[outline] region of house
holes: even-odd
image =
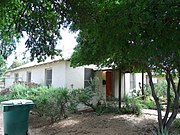
[[[47,59],[46,61],[38,63],[36,62],[31,62],[16,68],[10,70],[6,73],[5,86],[6,88],[10,86],[15,82],[31,82],[44,85],[51,85],[55,87],[59,87],[76,88],[84,88],[85,82],[83,82],[88,80],[86,79],[90,79],[86,74],[90,69],[82,67],[80,67],[74,68],[70,67],[70,63],[69,59],[62,59],[61,57],[57,57],[54,59]]]
[[[142,73],[125,73],[118,71],[120,70],[105,69],[104,70],[96,71],[95,74],[96,77],[99,78],[97,82],[97,85],[98,89],[102,91],[106,97],[112,97],[119,98],[120,95],[122,99],[123,98],[127,95],[132,95],[133,92],[137,92],[141,90],[142,85]],[[144,82],[144,84],[146,84],[146,80],[143,80]],[[144,78],[146,76],[144,75],[143,75]]]
[[[142,80],[142,74],[140,73],[121,73],[117,70],[113,70],[109,68],[105,68],[99,69],[97,67],[93,65],[74,68],[70,67],[70,62],[68,58],[66,58],[62,59],[61,57],[57,57],[54,59],[47,59],[46,61],[38,63],[36,62],[31,62],[16,68],[10,70],[6,73],[5,84],[5,88],[9,87],[9,86],[13,85],[14,82],[31,82],[44,85],[51,85],[55,87],[60,87],[73,88],[75,89],[80,88],[84,88],[89,85],[91,78],[99,78],[97,79],[96,80],[96,87],[102,92],[105,97],[114,97],[118,98],[120,94],[121,98],[122,98],[126,95],[130,95],[133,90],[138,90],[140,89],[139,84]],[[120,80],[119,76],[121,76]],[[121,86],[121,90],[119,90],[120,88]],[[118,92],[121,91],[121,93]],[[145,80],[144,83],[146,82]]]

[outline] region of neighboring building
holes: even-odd
[[[96,81],[97,88],[104,93],[105,98],[106,97],[113,97],[111,96],[118,98],[119,96],[119,71],[117,70],[107,69],[103,69],[99,70],[96,66],[92,65],[88,66],[74,68],[70,67],[70,63],[69,59],[63,59],[59,57],[54,58],[56,59],[50,60],[52,59],[47,59],[46,61],[38,63],[37,62],[33,62],[29,63],[8,71],[6,74],[5,84],[5,88],[9,87],[15,83],[16,82],[31,82],[44,85],[51,85],[55,87],[78,88],[83,88],[87,87],[90,83],[91,78],[97,78]],[[129,95],[134,90],[139,90],[139,83],[141,83],[142,79],[142,74],[140,73],[122,73],[121,76],[121,95],[122,99],[125,95]]]

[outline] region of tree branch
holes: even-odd
[[[161,129],[163,125],[162,124],[162,116],[161,109],[159,101],[159,99],[156,94],[155,91],[154,85],[152,79],[152,74],[150,70],[151,69],[147,69],[147,71],[149,78],[149,82],[151,89],[153,98],[154,98],[157,108],[158,115],[158,119],[159,129]]]
[[[170,72],[168,70],[166,74],[167,88],[167,104],[166,111],[165,115],[163,119],[163,126],[165,126],[165,125],[167,121],[168,116],[169,114],[171,101],[170,96],[170,80],[169,76]],[[165,128],[166,127],[164,127],[164,128]]]
[[[170,73],[170,77],[169,75],[171,83],[174,88],[173,88],[175,93],[174,104],[173,110],[171,115],[166,125],[166,127],[168,130],[170,126],[176,117],[178,112],[179,107],[178,109],[178,104],[180,93],[180,89],[179,91],[180,87],[180,77],[178,77],[179,81],[178,82],[178,90],[176,90],[176,87],[171,74]]]

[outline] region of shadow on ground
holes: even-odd
[[[29,124],[30,122],[30,134],[33,135],[88,135],[139,135],[148,135],[152,133],[153,125],[154,127],[157,123],[156,118],[155,116],[147,115],[143,115],[139,117],[132,115],[121,115],[107,114],[99,116],[93,113],[83,113],[81,114],[76,114],[72,115],[66,119],[52,125],[49,125],[49,121],[43,118],[38,117],[34,115],[32,115],[31,114]]]

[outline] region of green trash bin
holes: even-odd
[[[1,102],[1,103],[3,107],[3,119],[4,131],[4,135],[27,135],[28,133],[28,125],[29,111],[33,108],[34,104],[32,101],[33,100],[18,99],[16,100],[12,100]]]

